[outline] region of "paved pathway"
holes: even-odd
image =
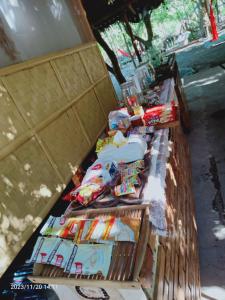
[[[185,92],[187,97],[191,113],[192,129],[189,138],[192,159],[193,187],[196,203],[196,209],[199,239],[199,245],[202,291],[202,299],[208,299],[225,300],[225,215],[224,211],[225,195],[225,70],[220,67],[216,67],[203,70],[196,74],[190,76],[184,77]]]

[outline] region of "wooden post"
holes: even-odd
[[[74,21],[77,28],[81,36],[83,42],[90,42],[95,40],[95,39],[88,21],[87,19],[86,12],[83,7],[81,0],[70,0],[70,4],[72,13],[74,17]]]

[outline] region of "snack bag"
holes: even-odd
[[[83,185],[82,185],[77,189],[73,192],[77,195],[75,197],[76,201],[80,203],[81,205],[86,206],[96,199],[99,195],[103,193],[105,189],[101,184],[95,183],[87,183]]]
[[[38,237],[38,238],[35,245],[30,259],[29,260],[30,263],[36,263],[47,264],[50,262],[51,258],[51,254],[54,249],[58,249],[56,248],[59,247],[61,240],[57,238],[42,237]]]
[[[112,253],[113,245],[107,244],[94,244],[96,245],[88,244],[81,244],[77,246],[77,249],[72,252],[67,264],[64,270],[67,273],[73,274],[88,275],[102,274],[105,278],[107,276],[110,266]]]
[[[54,236],[69,239],[74,239],[75,234],[79,231],[79,224],[81,220],[80,218],[74,218],[56,217],[50,216],[45,224],[42,228],[40,232],[42,235],[47,236]]]
[[[61,230],[60,235],[61,238],[74,239],[74,237],[77,233],[79,231],[80,219],[78,218],[68,218],[65,224],[66,225],[63,225]]]
[[[173,101],[170,103],[168,103],[163,105],[159,105],[147,110],[146,111],[143,118],[145,122],[146,126],[152,126],[161,123],[165,123],[174,121],[176,118],[176,111],[175,102]]]
[[[54,248],[49,258],[49,264],[56,266],[56,267],[65,268],[65,267],[69,260],[71,254],[74,248],[74,247],[78,247],[72,242],[73,241],[62,239],[61,238],[57,248],[56,246],[55,250]]]
[[[133,176],[123,179],[123,183],[124,182],[128,185],[140,186],[141,185],[141,181],[139,177],[137,176],[139,175],[134,175],[136,176]]]
[[[111,230],[116,221],[116,217],[112,216],[110,218],[110,216],[105,218],[96,218],[87,222],[86,223],[86,228],[84,228],[82,239],[83,240],[108,240],[111,236]]]
[[[119,218],[114,216],[109,215],[109,216],[96,217],[92,219],[76,218],[68,218],[66,222],[55,229],[53,226],[52,232],[58,232],[61,239],[59,239],[59,243],[56,249],[54,248],[48,259],[50,263],[56,265],[53,259],[57,260],[57,264],[65,262],[65,257],[67,257],[64,252],[64,248],[71,249],[71,241],[68,242],[64,239],[70,239],[78,244],[82,242],[91,241],[99,242],[108,241],[126,241],[135,242],[134,236],[136,236],[136,230],[140,221],[139,219],[133,218],[130,220],[131,224],[128,224],[129,218],[124,216]],[[55,223],[59,225],[60,219],[58,216],[58,221]],[[58,256],[58,261],[56,255],[56,253]],[[59,261],[60,257],[62,259]],[[62,245],[62,241],[64,242]]]
[[[47,236],[60,236],[62,231],[63,225],[65,224],[65,220],[62,219],[58,217],[49,216],[48,220],[47,221],[42,228],[40,232],[42,235]]]
[[[122,181],[127,178],[138,175],[139,171],[136,168],[132,167],[128,167],[126,168],[121,170],[120,172]]]
[[[108,216],[104,218],[96,218],[87,222],[83,231],[81,241],[95,241],[99,242],[112,241],[122,241],[137,242],[139,234],[140,224],[140,220],[138,219],[132,218],[132,220],[129,218],[124,216],[124,217],[117,218],[114,216]]]
[[[130,194],[134,194],[136,191],[134,185],[128,183],[128,184],[125,182],[121,182],[123,183],[119,185],[114,188],[115,197],[116,196],[121,196]]]
[[[75,200],[82,205],[86,206],[97,198],[101,194],[105,191],[108,184],[113,181],[117,173],[117,163],[113,161],[107,160],[103,160],[97,159],[88,169],[84,177],[80,186],[74,189],[65,196],[64,195],[64,200],[70,201]]]
[[[165,105],[159,105],[147,110],[146,111],[143,118],[145,122],[146,126],[154,126],[156,124],[160,123],[160,121],[162,113],[164,106]]]

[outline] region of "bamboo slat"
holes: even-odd
[[[166,299],[170,300],[187,299],[200,299],[199,263],[197,241],[197,234],[195,216],[194,201],[191,188],[191,171],[188,144],[180,127],[172,128],[170,133],[172,145],[172,151],[169,158],[167,171],[166,184],[167,210],[167,220],[170,225],[168,235],[168,237],[160,237],[160,248],[158,258],[158,262],[155,279],[157,283],[154,288],[154,295],[153,299]]]

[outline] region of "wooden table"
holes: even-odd
[[[146,190],[143,198],[147,200],[142,204],[150,207],[149,231],[147,238],[147,249],[143,248],[144,262],[140,271],[130,285],[126,282],[120,282],[99,281],[100,285],[105,288],[109,287],[118,289],[121,288],[138,288],[142,287],[148,299],[165,299],[169,300],[182,299],[200,299],[200,286],[199,265],[197,239],[197,229],[195,219],[195,212],[194,203],[191,185],[191,173],[189,147],[185,136],[178,121],[176,125],[171,128],[163,129],[159,132],[167,138],[167,143],[163,142],[164,148],[168,148],[168,154],[164,150],[161,154],[160,147],[156,156],[152,155],[150,167],[157,166],[157,161],[160,159],[165,162],[163,167],[155,170],[154,173],[150,168],[149,179],[146,185]],[[153,178],[159,176],[162,184],[162,190],[166,197],[162,201],[165,218],[165,224],[158,228],[151,218],[151,211],[154,200],[154,193],[150,193],[155,189]],[[172,80],[169,80],[163,95],[165,101],[171,98],[177,97],[175,88]],[[31,277],[30,279],[35,282],[54,283],[60,283],[52,278]],[[75,281],[70,278],[64,278],[62,284],[82,285],[81,281]],[[98,286],[98,282],[92,281],[91,286]],[[163,173],[164,168],[165,174],[161,174],[160,171]]]

